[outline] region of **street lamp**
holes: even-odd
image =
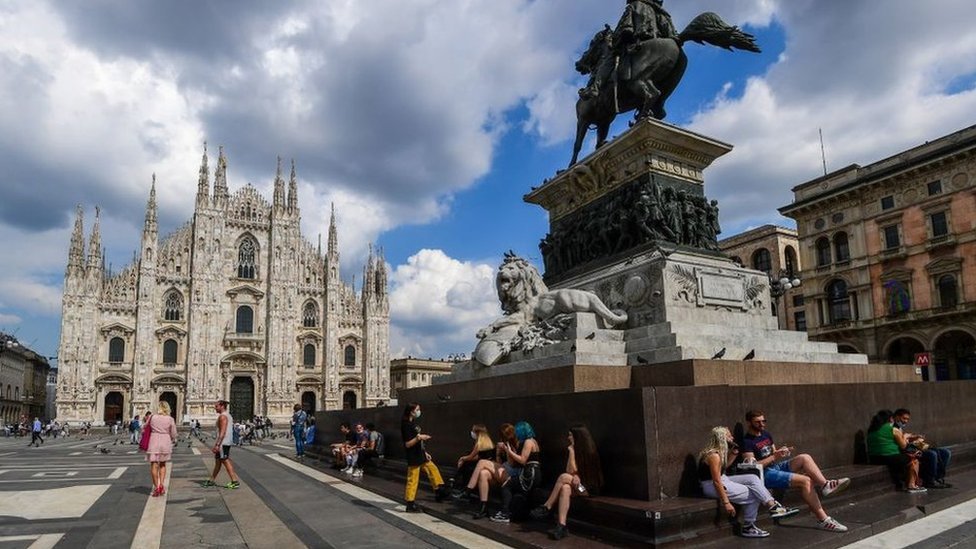
[[[6,351],[15,349],[21,346],[14,336],[1,335],[0,338],[0,354],[2,354]]]
[[[780,279],[773,279],[770,275],[770,290],[772,298],[778,298],[784,295],[788,291],[801,285],[802,281],[794,275],[792,279],[786,274],[781,274]]]

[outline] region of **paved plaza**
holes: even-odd
[[[201,487],[200,482],[208,477],[212,460],[205,445],[183,438],[175,452],[166,496],[151,499],[149,471],[142,454],[122,436],[94,435],[88,438],[47,439],[40,448],[28,448],[26,438],[0,438],[0,549],[60,547],[274,547],[280,549],[295,547],[500,547],[499,544],[424,514],[405,514],[400,504],[279,456],[291,446],[283,439],[231,450],[242,484],[239,489]]]

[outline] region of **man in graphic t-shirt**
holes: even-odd
[[[847,478],[827,480],[816,463],[809,454],[802,454],[792,457],[792,448],[787,446],[776,447],[771,434],[765,430],[766,422],[764,411],[752,410],[746,413],[747,429],[743,436],[742,453],[742,460],[753,459],[764,468],[764,485],[770,489],[786,489],[792,487],[799,489],[804,500],[819,522],[818,527],[827,531],[846,532],[847,528],[827,515],[819,501],[817,490],[824,497],[839,493],[849,486],[851,480]]]

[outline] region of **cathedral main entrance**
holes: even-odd
[[[346,410],[356,409],[357,405],[357,394],[353,391],[347,391],[343,393],[343,409]]]
[[[124,399],[122,393],[114,391],[106,394],[104,400],[104,412],[103,419],[106,425],[114,423],[123,419],[123,409]]]
[[[309,414],[314,414],[316,410],[316,400],[315,393],[311,391],[307,391],[302,394],[301,399],[302,408]]]
[[[171,416],[175,421],[179,422],[178,415],[177,401],[177,397],[175,393],[168,391],[160,394],[159,399],[160,402],[166,402],[169,404],[171,412]]]
[[[254,380],[250,377],[236,377],[231,381],[230,394],[230,414],[238,421],[243,421],[254,417]]]

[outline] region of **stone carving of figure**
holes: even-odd
[[[495,364],[510,352],[512,342],[521,330],[548,320],[559,314],[579,312],[592,312],[601,317],[606,325],[613,326],[626,322],[627,314],[622,311],[612,311],[592,292],[574,289],[549,290],[536,269],[524,259],[508,252],[496,276],[496,288],[504,315],[477,333],[479,341],[472,355],[476,362],[488,366]]]

